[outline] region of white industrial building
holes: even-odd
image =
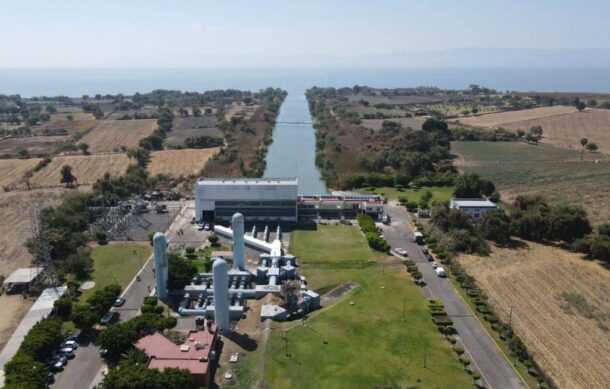
[[[197,181],[195,191],[196,219],[208,222],[229,222],[236,211],[243,214],[247,222],[281,221],[286,222],[297,222],[298,179],[294,178],[259,178],[255,179],[243,178],[202,178]]]
[[[465,199],[453,198],[450,203],[450,208],[459,210],[469,215],[473,220],[477,221],[481,219],[485,213],[495,210],[498,208],[496,204],[486,199],[478,198],[480,199]]]
[[[202,222],[217,223],[228,223],[234,213],[241,213],[247,223],[272,222],[295,222],[304,220],[354,218],[360,213],[365,213],[379,219],[384,212],[384,199],[378,195],[367,195],[361,194],[339,195],[320,194],[306,195],[298,195],[298,180],[294,178],[202,178],[197,181],[195,189],[195,219]]]

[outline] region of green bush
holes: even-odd
[[[443,252],[436,254],[437,258],[439,258],[441,260],[447,259],[447,254]]]
[[[456,344],[457,340],[458,339],[454,336],[448,336],[447,338],[451,344]]]
[[[433,322],[438,326],[448,326],[453,325],[453,321],[450,317],[446,316],[436,316],[438,317],[433,317]]]
[[[146,296],[144,299],[143,304],[146,305],[155,306],[158,304],[158,300],[157,297],[153,296]]]
[[[465,366],[467,366],[471,364],[471,362],[468,358],[464,357],[462,358],[460,358],[460,362]]]
[[[474,371],[472,374],[473,379],[476,380],[480,379],[481,377],[481,373],[477,371]]]
[[[436,307],[440,307],[444,308],[444,304],[441,300],[429,299],[428,302],[427,301],[429,307],[436,306]]]
[[[492,324],[498,322],[498,318],[495,315],[491,314],[486,314],[485,316],[484,314],[484,319],[490,323]]]
[[[476,290],[474,290],[470,289],[472,290],[468,290],[467,294],[469,295],[467,296],[473,297],[477,297],[479,296],[479,292]]]
[[[418,280],[422,278],[423,276],[421,272],[417,271],[416,271],[412,273],[411,273],[413,278],[416,280]]]
[[[453,349],[458,355],[462,355],[465,351],[465,350],[462,346],[456,345],[452,347],[454,348]]]

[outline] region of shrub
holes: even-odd
[[[458,355],[462,355],[465,351],[465,350],[462,346],[456,345],[452,347],[454,348],[453,349]]]
[[[458,339],[454,336],[448,336],[447,338],[451,344],[456,344],[457,340]]]
[[[477,297],[479,296],[479,292],[476,290],[470,289],[472,290],[468,290],[467,294],[469,295],[467,296],[473,297]]]
[[[481,377],[481,373],[477,371],[474,371],[472,374],[473,379],[476,380],[480,379]]]
[[[95,233],[96,241],[97,239],[98,244],[103,245],[108,243],[107,240],[107,235],[105,232],[99,231]]]
[[[446,316],[435,316],[437,317],[433,317],[433,322],[438,326],[448,326],[453,325],[453,321],[450,317]]]
[[[155,306],[158,304],[158,300],[157,297],[153,296],[145,296],[143,304],[146,305]]]
[[[484,317],[485,320],[492,324],[498,322],[498,318],[495,315],[491,314],[485,314]]]
[[[421,272],[417,271],[416,271],[412,273],[411,273],[413,278],[416,280],[418,280],[422,278],[423,276]]]
[[[436,254],[436,256],[441,260],[443,260],[447,258],[447,254],[443,252]]]
[[[464,365],[467,366],[471,364],[471,362],[468,358],[464,357],[462,358],[460,358],[460,362]]]
[[[62,297],[54,302],[53,313],[55,314],[63,320],[68,320],[71,314],[72,310],[72,301],[66,297]]]

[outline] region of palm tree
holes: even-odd
[[[580,141],[580,143],[582,146],[581,160],[583,160],[585,149],[586,144],[587,146],[588,140],[587,138],[582,138]]]

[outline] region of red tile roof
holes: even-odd
[[[191,331],[183,345],[177,345],[160,333],[156,332],[140,339],[134,346],[143,351],[151,357],[148,367],[160,370],[162,371],[167,368],[177,368],[190,370],[192,374],[206,374],[208,370],[208,364],[210,351],[214,349],[217,326],[212,323],[211,330]],[[186,351],[181,351],[182,347]]]

